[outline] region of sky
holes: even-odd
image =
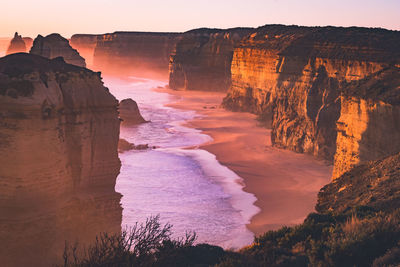
[[[10,37],[17,31],[24,36],[35,37],[39,34],[45,35],[56,32],[68,38],[74,33],[91,33],[95,34],[119,31],[144,31],[181,32],[200,27],[220,28],[241,27],[256,27],[268,24],[279,24],[313,26],[349,26],[380,27],[395,30],[400,30],[400,0],[251,0],[145,0],[139,1],[133,0],[1,0],[0,19],[0,37]]]

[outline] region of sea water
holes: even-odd
[[[158,87],[164,87],[167,82],[141,78],[131,77],[126,79],[104,78],[105,84],[113,95],[119,100],[131,98],[137,102],[144,118],[151,122],[129,127],[121,127],[120,137],[134,144],[148,144],[157,148],[142,151],[134,150],[125,152],[119,155],[122,163],[121,172],[117,179],[116,191],[122,194],[121,204],[123,208],[123,228],[132,226],[137,222],[145,222],[149,216],[160,215],[161,222],[173,224],[173,237],[183,237],[187,231],[195,231],[198,237],[197,243],[205,242],[227,248],[238,248],[250,244],[253,240],[253,234],[246,227],[252,217],[258,212],[258,208],[254,206],[255,196],[243,191],[242,179],[229,169],[218,162],[213,154],[198,148],[201,144],[211,141],[211,137],[198,130],[183,126],[184,123],[199,116],[193,111],[181,110],[164,106],[179,99],[174,96],[154,90]]]

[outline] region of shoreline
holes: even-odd
[[[227,167],[243,179],[244,186],[243,191],[253,194],[257,199],[254,204],[261,211],[252,217],[247,228],[257,236],[269,230],[275,230],[285,225],[289,226],[301,223],[308,214],[314,210],[318,193],[321,187],[330,182],[332,167],[323,162],[305,154],[299,154],[294,152],[273,147],[270,140],[270,129],[259,127],[254,114],[228,111],[220,107],[223,97],[227,94],[219,92],[179,91],[163,88],[156,88],[154,90],[172,95],[178,98],[175,102],[165,105],[167,106],[184,110],[192,110],[201,116],[187,122],[184,126],[197,129],[212,137],[213,141],[200,145],[199,148],[214,154],[220,164]]]

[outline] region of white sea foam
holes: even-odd
[[[213,154],[201,149],[184,149],[188,147],[193,147],[211,141],[211,137],[198,130],[182,126],[185,122],[199,115],[192,111],[184,111],[164,106],[176,100],[174,96],[150,90],[159,86],[164,86],[166,82],[137,78],[132,78],[131,82],[113,79],[105,79],[105,84],[118,99],[131,98],[137,101],[144,118],[152,122],[128,128],[121,127],[121,137],[135,144],[141,144],[145,143],[159,147],[159,149],[142,151],[131,151],[120,154],[122,165],[121,172],[117,180],[116,190],[123,195],[121,202],[123,209],[123,225],[130,226],[136,222],[144,221],[148,216],[160,214],[161,220],[172,224],[176,236],[182,236],[188,230],[196,231],[199,237],[198,242],[205,242],[222,246],[226,248],[239,248],[252,242],[254,236],[246,227],[252,217],[258,212],[258,208],[254,206],[255,196],[243,191],[242,179],[229,169],[218,162]]]

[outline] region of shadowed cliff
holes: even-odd
[[[73,49],[70,45],[67,39],[63,38],[61,35],[53,33],[45,37],[39,35],[34,41],[30,53],[33,54],[42,56],[51,59],[58,57],[63,57],[65,61],[69,64],[76,65],[82,67],[86,67],[85,59],[80,56],[77,50]]]
[[[99,232],[119,233],[121,224],[122,210],[119,203],[120,195],[113,190],[120,166],[117,150],[119,135],[118,102],[103,85],[99,74],[77,66],[66,64],[62,58],[50,60],[36,55],[20,53],[0,58],[0,135],[1,139],[0,150],[0,260],[4,266],[49,266],[61,259],[65,241],[72,243],[76,241],[82,244],[91,243]]]
[[[118,75],[132,75],[146,77],[154,77],[164,79],[168,78],[168,71],[169,57],[181,35],[180,33],[135,32],[116,32],[99,35],[90,35],[78,34],[71,37],[71,45],[86,54],[93,59],[91,68],[101,71],[107,74]]]
[[[251,28],[236,28],[224,30],[203,28],[189,31],[183,34],[182,39],[178,42],[174,51],[171,55],[169,67],[169,87],[173,89],[182,90],[227,91],[231,83],[231,64],[234,46],[240,42],[242,38],[250,32]]]

